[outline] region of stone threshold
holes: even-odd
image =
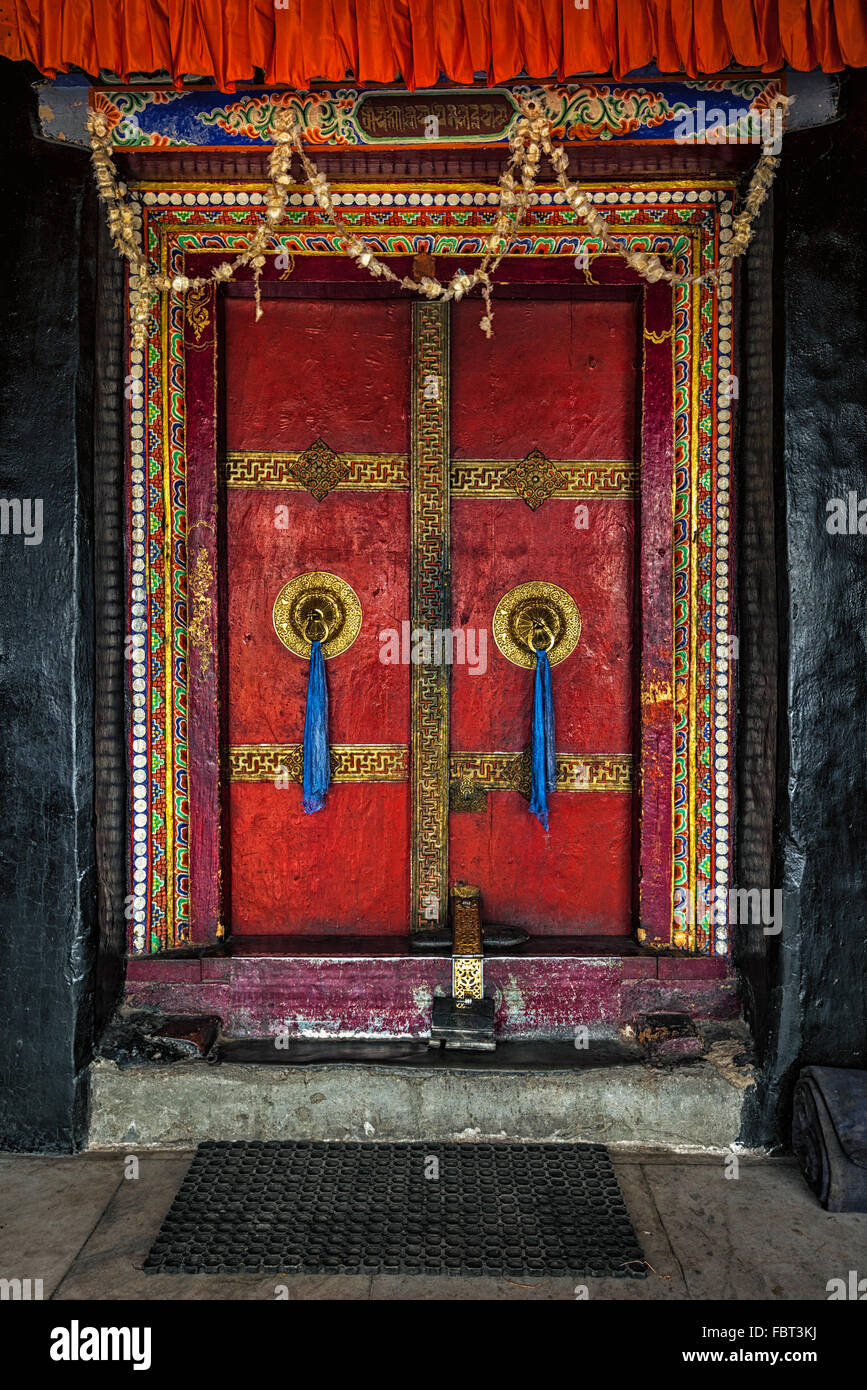
[[[744,1098],[754,1078],[744,1055],[750,1041],[743,1025],[701,1024],[705,1055],[671,1063],[649,1061],[634,1039],[592,1041],[585,1050],[561,1044],[504,1043],[489,1055],[435,1051],[419,1043],[291,1043],[281,1059],[273,1039],[239,1040],[221,1038],[206,1060],[121,1065],[103,1058],[91,1065],[90,1148],[188,1147],[206,1139],[409,1140],[589,1142],[702,1152],[723,1152],[739,1141]]]

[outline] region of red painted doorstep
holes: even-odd
[[[723,979],[727,973],[727,962],[725,958],[695,957],[676,958],[672,957],[658,957],[658,973],[659,980],[702,980]]]
[[[127,985],[131,982],[145,981],[149,983],[160,983],[175,984],[201,981],[202,976],[201,960],[184,960],[156,959],[146,956],[128,958],[126,972]]]
[[[203,957],[200,961],[139,958],[128,962],[125,1004],[174,1012],[215,1012],[228,1035],[242,1037],[268,1036],[278,1032],[298,1037],[418,1037],[429,1032],[431,997],[450,990],[450,958],[411,956],[405,952],[374,955],[343,954]],[[489,957],[485,964],[486,992],[497,1000],[495,1023],[499,1038],[552,1039],[573,1037],[578,1026],[615,1031],[639,1013],[674,1010],[714,1019],[736,1017],[739,1010],[736,982],[723,961],[642,956],[555,956],[549,954]]]

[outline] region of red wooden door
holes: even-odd
[[[524,582],[547,580],[573,596],[581,616],[581,634],[573,654],[552,669],[560,789],[549,798],[549,833],[529,811],[526,795],[508,785],[514,776],[515,755],[529,747],[534,672],[510,663],[489,636],[487,673],[457,663],[452,669],[450,737],[453,767],[490,784],[477,809],[453,810],[450,816],[449,876],[480,885],[484,920],[523,927],[535,935],[626,935],[632,928],[634,813],[631,768],[636,653],[633,633],[634,515],[639,325],[635,298],[610,297],[499,300],[492,340],[481,337],[475,305],[462,303],[453,310],[451,333],[451,562],[453,627],[489,629],[502,594]],[[523,459],[545,455],[541,485]],[[513,754],[512,758],[476,763],[478,754]]]
[[[235,935],[384,936],[409,932],[413,774],[409,625],[413,510],[424,506],[412,493],[413,340],[411,303],[405,298],[335,298],[327,285],[267,300],[267,350],[250,298],[226,298],[224,329],[226,726],[229,772],[224,861],[230,930]],[[632,930],[634,803],[632,783],[635,665],[633,590],[640,360],[636,298],[601,289],[595,300],[511,289],[498,298],[494,338],[480,334],[478,303],[452,305],[443,362],[443,404],[451,430],[450,579],[452,632],[472,633],[465,660],[451,665],[448,717],[452,809],[440,832],[448,841],[448,878],[480,885],[484,920],[525,927],[534,935],[626,935]],[[329,571],[353,586],[363,613],[355,644],[326,664],[334,779],[324,811],[304,815],[298,774],[309,664],[283,647],[271,621],[275,597],[287,580],[312,571]],[[582,620],[578,646],[553,672],[560,788],[550,798],[550,833],[530,814],[525,779],[534,675],[503,657],[492,637],[493,612],[505,591],[533,579],[557,584],[575,599]],[[399,634],[400,660],[383,661],[383,637]],[[544,455],[544,493],[525,458]]]
[[[380,662],[379,632],[400,626],[409,605],[409,497],[405,479],[409,424],[410,305],[403,301],[270,298],[266,307],[268,351],[250,299],[228,298],[225,310],[225,408],[228,649],[227,705],[231,771],[227,861],[233,934],[384,935],[406,932],[409,889],[409,668]],[[309,662],[290,653],[277,637],[271,616],[276,595],[288,580],[313,571],[329,571],[353,586],[364,614],[360,634],[349,650],[326,662],[332,747],[342,758],[324,810],[304,815],[297,772],[304,717]],[[318,439],[338,456],[339,480],[322,465],[323,452],[304,457]]]

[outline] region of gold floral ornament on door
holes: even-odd
[[[303,742],[302,808],[307,815],[323,809],[331,780],[331,761],[328,734],[328,699],[324,662],[343,653],[353,644],[361,628],[362,612],[358,596],[346,581],[329,572],[316,571],[294,577],[281,588],[274,601],[272,619],[276,636],[290,652],[310,662]]]
[[[557,774],[553,696],[551,668],[572,654],[581,634],[581,616],[574,598],[558,585],[545,581],[530,581],[512,588],[499,600],[492,621],[494,639],[500,651],[513,664],[535,670],[534,694],[530,744],[531,782],[530,811],[548,831],[547,796],[556,789]]]

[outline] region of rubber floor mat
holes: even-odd
[[[592,1144],[257,1142],[201,1143],[144,1264],[148,1273],[337,1273],[522,1277],[526,1276],[645,1277],[646,1266],[605,1146]]]

